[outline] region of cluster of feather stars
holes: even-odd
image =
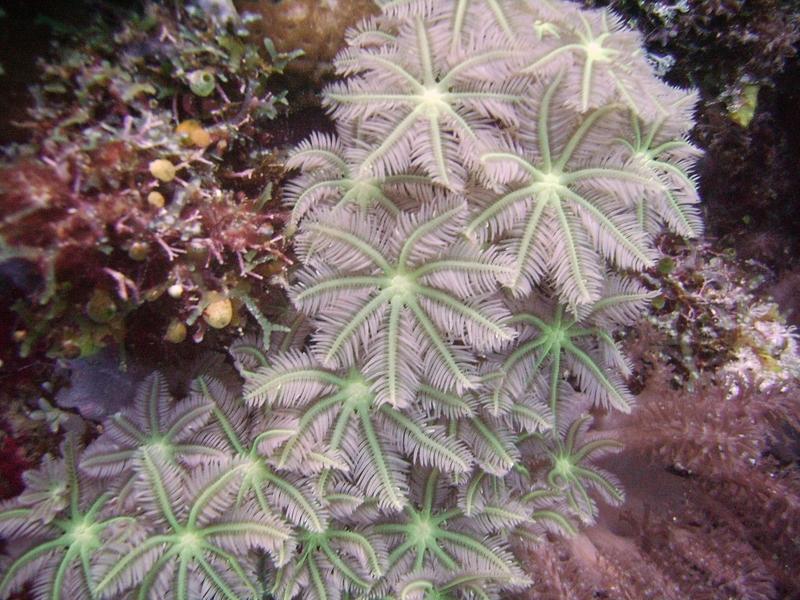
[[[327,88],[323,99],[338,127],[336,136],[314,135],[293,152],[289,166],[301,171],[285,192],[291,202],[300,267],[289,296],[308,327],[283,336],[281,343],[245,338],[230,349],[244,387],[209,369],[197,376],[189,397],[174,403],[158,374],[145,381],[132,408],[107,420],[102,436],[83,451],[68,439],[61,460],[48,461],[27,476],[28,489],[0,511],[0,533],[12,540],[0,592],[3,598],[31,579],[35,598],[315,598],[489,598],[530,585],[537,575],[524,573],[511,550],[549,534],[568,534],[597,517],[597,499],[620,504],[624,495],[614,477],[597,466],[596,459],[620,445],[591,431],[592,415],[609,410],[630,411],[633,399],[624,382],[630,368],[613,335],[646,308],[650,294],[619,273],[641,271],[654,263],[653,235],[665,228],[691,238],[702,232],[691,168],[698,152],[685,140],[695,96],[670,88],[655,78],[636,34],[624,28],[609,11],[583,11],[566,2],[542,0],[384,0],[382,14],[352,30],[335,64],[343,80]]]

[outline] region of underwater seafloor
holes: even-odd
[[[76,0],[69,2],[7,0],[0,13],[0,598],[297,598],[768,599],[800,599],[800,352],[795,328],[800,321],[800,7],[792,0],[437,2],[351,0]],[[525,404],[501,391],[473,397],[442,374],[443,391],[418,374],[435,362],[419,331],[451,326],[453,369],[469,366],[479,375],[518,377],[499,346],[459,319],[468,314],[500,315],[483,276],[443,278],[431,284],[457,296],[461,312],[415,326],[392,305],[385,329],[407,336],[383,354],[367,351],[371,339],[392,339],[375,318],[349,343],[321,331],[357,311],[360,292],[307,301],[310,291],[349,269],[364,279],[365,259],[394,249],[376,233],[388,228],[399,242],[424,239],[406,254],[423,263],[452,250],[449,261],[486,265],[516,244],[507,221],[492,225],[508,243],[472,249],[449,229],[435,240],[416,226],[439,218],[425,207],[395,227],[363,207],[397,197],[353,184],[366,180],[352,167],[369,149],[341,124],[353,116],[329,98],[356,93],[340,80],[358,73],[357,61],[409,36],[402,27],[465,12],[465,31],[477,31],[514,6],[531,7],[542,44],[569,37],[560,10],[588,28],[606,26],[599,12],[609,5],[632,32],[613,52],[647,55],[654,81],[698,93],[675,138],[693,149],[662,169],[687,173],[673,189],[679,211],[701,218],[705,229],[693,238],[667,217],[651,235],[653,258],[647,266],[598,250],[599,259],[624,262],[598,272],[619,291],[647,300],[634,307],[592,321],[569,335],[591,337],[553,357],[540,354],[547,327],[539,314],[519,337],[527,342],[524,393],[545,398]],[[438,189],[419,192],[419,180],[401,182],[401,192],[441,200],[457,184],[419,164],[427,149],[408,144],[394,157],[416,176],[428,175]],[[573,288],[556,271],[536,282],[532,312],[578,305]],[[334,204],[344,188],[361,207],[349,217],[315,222],[313,202]],[[468,113],[490,129],[507,117],[498,104]],[[397,10],[386,23],[345,34],[348,28],[382,11]],[[361,240],[356,258],[331,241],[346,231]],[[365,117],[365,139],[386,120],[384,104]],[[383,289],[409,295],[409,274],[402,270]],[[319,360],[320,348],[340,358],[338,375]],[[394,71],[368,81],[358,91],[393,82]],[[360,352],[370,353],[362,375],[352,373]],[[608,181],[597,190],[634,196]],[[335,400],[353,420],[329,415]],[[505,71],[486,69],[477,73],[488,82]],[[453,168],[482,169],[461,156]],[[442,210],[460,216],[448,197]],[[498,189],[514,179],[500,172]],[[351,54],[332,64],[347,43]]]

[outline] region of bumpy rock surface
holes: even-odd
[[[365,17],[378,13],[377,5],[369,0],[240,0],[235,4],[241,13],[249,12],[263,16],[261,20],[253,24],[254,30],[268,32],[279,51],[288,52],[298,49],[304,50],[304,56],[293,63],[290,70],[306,74],[314,78],[325,72],[330,70],[330,63],[338,50],[343,46],[346,29]]]

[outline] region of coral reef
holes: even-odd
[[[699,169],[705,184],[701,188],[712,233],[722,237],[743,256],[766,262],[778,272],[796,268],[794,257],[800,255],[796,231],[792,226],[800,186],[794,159],[800,151],[797,110],[800,70],[797,59],[800,48],[800,12],[796,3],[788,0],[767,0],[760,2],[686,0],[682,1],[586,0],[581,4],[610,6],[624,15],[643,33],[652,60],[660,65],[667,80],[678,85],[695,85],[703,98],[692,137],[707,153]]]
[[[234,326],[245,310],[255,317],[247,335],[182,374],[178,364],[144,379],[130,407],[120,410],[100,387],[103,366],[75,360],[71,403],[103,423],[86,433],[44,394],[32,416],[43,430],[68,430],[60,454],[23,475],[26,491],[0,506],[0,534],[10,540],[0,582],[0,598],[28,588],[37,597],[296,598],[744,598],[775,600],[800,593],[790,568],[800,559],[797,525],[800,515],[796,334],[759,294],[763,286],[704,244],[685,245],[673,236],[697,237],[702,231],[692,166],[699,153],[687,140],[695,96],[660,84],[642,55],[640,38],[606,10],[586,11],[564,2],[382,0],[382,13],[351,30],[335,64],[342,79],[323,93],[336,131],[315,133],[292,152],[287,165],[300,171],[286,189],[298,268],[287,274],[291,310],[276,327],[260,312],[266,288],[240,288],[229,273],[193,307],[196,339],[208,328]],[[234,148],[222,158],[243,160],[236,137],[256,124],[248,115],[224,141],[204,122],[237,108],[214,104],[215,93],[235,95],[201,63],[194,63],[175,98],[189,98],[175,132],[185,146],[164,145],[137,165],[150,207],[166,208],[170,183],[199,190],[214,178],[201,161],[226,140]],[[237,9],[227,0],[197,0],[204,19],[216,32],[237,22]],[[82,309],[95,324],[112,323],[108,291],[94,286]],[[224,269],[244,250],[227,246],[202,266]],[[180,301],[188,291],[177,279],[161,295]],[[271,206],[265,222],[276,228],[289,216]],[[126,258],[150,260],[152,249],[129,246]],[[247,219],[264,216],[265,204],[244,204]],[[182,338],[183,317],[170,323],[166,337]],[[642,326],[625,332],[652,304],[654,311]],[[10,270],[21,287],[28,284],[19,262]],[[280,245],[257,249],[280,260]],[[196,172],[196,183],[182,183],[182,171]],[[256,264],[253,276],[273,274]]]
[[[179,342],[188,337],[201,341],[207,329],[241,325],[247,313],[264,320],[253,293],[265,298],[269,278],[283,269],[286,262],[280,230],[285,216],[272,196],[283,169],[260,131],[286,102],[282,93],[269,87],[290,57],[252,39],[238,22],[219,22],[190,3],[176,12],[150,2],[143,14],[128,14],[123,27],[115,32],[102,21],[83,33],[80,42],[63,47],[59,57],[42,65],[41,82],[32,89],[35,101],[28,120],[20,124],[31,134],[29,143],[8,147],[0,171],[0,253],[18,283],[17,320],[11,332],[23,356],[35,351],[69,357],[86,356],[111,341],[122,347],[137,311],[146,311],[146,324],[135,338]]]
[[[670,59],[665,71],[666,78],[677,84],[696,86],[709,95],[727,98],[733,110],[737,108],[733,103],[740,97],[745,85],[772,86],[776,76],[783,72],[789,60],[797,55],[797,44],[800,39],[800,14],[793,3],[787,0],[767,0],[758,3],[717,1],[703,2],[698,0],[643,2],[624,0],[599,1],[585,0],[584,5],[609,5],[632,20],[632,24],[642,31],[649,51]]]
[[[689,246],[674,239],[662,238],[660,245],[665,255],[655,267],[642,276],[642,284],[658,293],[653,300],[653,310],[646,323],[627,333],[626,342],[627,350],[637,362],[644,362],[650,367],[669,364],[676,385],[691,391],[695,381],[711,375],[732,392],[743,378],[763,391],[784,387],[800,376],[796,326],[788,325],[777,304],[768,297],[775,275],[762,262],[738,260],[731,251],[718,252],[708,241]],[[639,376],[647,376],[643,369]]]
[[[518,537],[535,542],[547,532],[572,532],[600,515],[594,494],[615,505],[625,498],[616,479],[597,462],[619,444],[593,431],[594,414],[630,410],[631,398],[622,379],[631,370],[612,335],[641,314],[652,295],[618,271],[639,271],[655,263],[654,233],[663,227],[692,236],[701,231],[691,168],[697,151],[685,140],[695,96],[660,84],[641,55],[639,38],[605,11],[581,11],[566,3],[433,3],[393,0],[351,33],[335,64],[343,80],[326,88],[323,101],[336,122],[337,136],[315,135],[292,154],[291,163],[304,171],[292,189],[298,268],[288,296],[311,325],[311,339],[287,331],[278,352],[265,347],[270,342],[246,339],[231,348],[245,387],[214,367],[198,369],[190,397],[174,403],[158,375],[145,381],[132,408],[105,420],[102,435],[75,459],[66,455],[70,517],[63,503],[37,520],[39,497],[19,496],[0,515],[6,534],[31,538],[12,558],[0,594],[17,589],[41,556],[85,594],[109,598],[120,594],[228,597],[293,597],[489,595],[522,589],[530,582],[507,545]],[[154,155],[146,167],[158,185],[171,182],[184,164]],[[219,293],[203,307],[208,325],[231,320],[231,302]],[[185,80],[194,96],[212,95],[216,81],[195,69]],[[83,517],[84,506],[92,505],[90,531],[74,533],[69,523]],[[106,531],[135,513],[147,518],[106,538]],[[47,570],[35,576],[37,590],[54,589]],[[86,308],[104,316],[104,298],[92,298]],[[94,496],[91,480],[101,480],[111,495]],[[199,126],[181,124],[194,145]],[[75,555],[85,556],[83,572],[76,569]],[[144,260],[149,251],[129,248]]]
[[[641,405],[634,414],[609,420],[601,427],[606,435],[616,435],[625,448],[601,464],[619,474],[628,496],[623,508],[603,510],[596,525],[569,539],[552,540],[528,551],[523,561],[531,571],[543,574],[539,585],[524,597],[550,600],[582,597],[631,598],[743,598],[772,599],[797,597],[800,591],[794,567],[800,554],[797,535],[800,483],[796,467],[800,451],[798,432],[797,380],[787,389],[764,392],[746,383],[734,394],[705,376],[693,393],[671,386],[672,375],[663,366],[652,372],[638,399]]]

